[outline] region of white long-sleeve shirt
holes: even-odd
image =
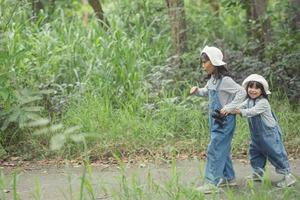
[[[222,81],[219,87],[219,99],[222,106],[225,110],[225,111],[230,112],[239,107],[240,104],[244,101],[246,97],[246,93],[245,89],[234,81],[231,77],[227,76],[223,77]],[[212,76],[208,81],[206,85],[202,88],[198,88],[198,92],[195,94],[198,96],[207,96],[208,94],[208,90],[212,89],[215,90],[220,80],[220,79],[217,80]]]
[[[254,100],[250,99],[245,100],[240,106],[241,107],[240,109],[242,117],[251,117],[256,116],[260,114],[263,121],[266,125],[270,127],[274,127],[277,123],[272,114],[271,107],[269,102],[266,98],[260,97],[255,100],[255,106],[254,104]],[[249,101],[249,105],[248,107],[248,103]]]

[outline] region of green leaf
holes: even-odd
[[[39,94],[47,94],[45,95],[51,94],[55,92],[55,90],[51,89],[47,90],[43,90],[39,91]]]
[[[3,124],[1,128],[2,131],[6,130],[10,122],[8,119],[6,119]]]
[[[57,150],[61,149],[61,148],[64,144],[66,141],[66,136],[62,134],[58,134],[56,135],[51,138],[50,145],[50,149],[53,150]]]
[[[28,121],[28,117],[27,119],[26,115],[20,115],[17,124],[18,122],[18,124],[21,129],[25,127]]]
[[[38,120],[42,117],[41,116],[35,113],[26,113],[26,117],[29,119],[34,120],[32,121]]]
[[[55,125],[51,125],[49,128],[50,131],[53,132],[57,132],[55,131],[59,130],[63,128],[63,124],[53,124]]]
[[[81,127],[79,126],[75,126],[71,127],[65,130],[63,134],[66,135],[70,135],[68,134],[74,133],[79,130],[80,130]]]
[[[25,97],[23,96],[24,97],[20,96],[19,99],[21,105],[22,105],[34,102],[42,99],[43,98],[39,96],[29,97],[25,98],[27,97],[23,98]]]
[[[71,140],[72,140],[77,143],[82,142],[86,139],[85,138],[83,134],[75,134],[70,136]]]
[[[39,106],[32,106],[28,107],[24,107],[24,111],[31,112],[41,112],[43,109],[43,107]]]
[[[0,62],[2,63],[6,62],[4,61],[9,59],[9,53],[6,51],[0,51]]]
[[[5,102],[8,98],[10,93],[8,89],[3,88],[3,89],[0,90],[0,96]]]
[[[50,122],[50,120],[49,119],[41,118],[40,119],[32,121],[32,122],[27,123],[27,127],[35,127],[48,125]]]
[[[46,134],[50,132],[51,132],[48,127],[44,127],[46,128],[41,128],[34,131],[33,134],[34,135],[39,135]]]
[[[11,122],[17,122],[17,120],[22,113],[22,112],[19,108],[15,108],[17,109],[12,110],[11,114],[8,116],[8,121]]]

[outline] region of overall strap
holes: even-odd
[[[277,118],[274,112],[271,110],[272,115],[276,122],[278,122]]]
[[[252,99],[248,98],[247,101],[247,108],[250,108],[250,100]],[[256,100],[253,100],[253,108],[256,104]]]
[[[221,78],[217,84],[216,89],[216,91],[219,91],[219,88],[223,79],[223,77],[221,77]]]

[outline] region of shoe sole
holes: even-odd
[[[251,177],[245,179],[248,181],[260,182],[264,181],[262,179],[258,178],[251,178],[253,177],[249,178]]]
[[[196,191],[199,192],[204,193],[202,194],[207,194],[220,193],[220,190],[218,188],[210,190],[204,190],[204,191],[200,189],[197,189],[196,187]]]
[[[294,181],[290,183],[285,186],[281,186],[277,184],[275,185],[280,188],[284,188],[291,187],[296,184],[297,181]]]
[[[207,194],[220,193],[220,191],[218,190],[215,190],[211,191],[207,191],[203,192],[203,194]]]
[[[224,183],[226,184],[221,184],[217,186],[219,187],[233,187],[239,185],[236,183]]]

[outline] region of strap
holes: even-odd
[[[216,87],[216,90],[219,91],[219,88],[223,79],[223,76],[219,81]]]

